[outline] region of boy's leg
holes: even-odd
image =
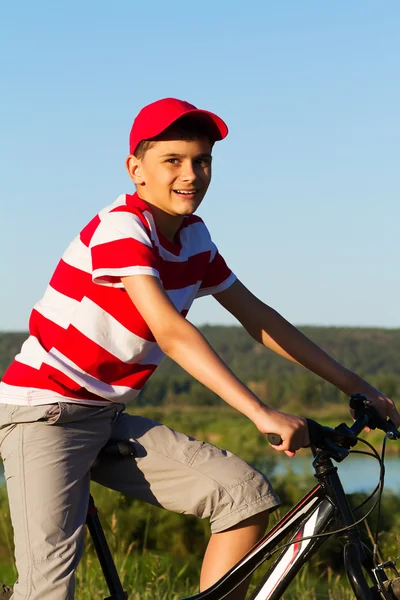
[[[248,518],[242,522],[223,532],[212,534],[204,557],[200,579],[200,590],[203,591],[211,586],[216,582],[246,554],[257,542],[263,535],[268,525],[269,511],[264,511]],[[236,589],[233,593],[229,595],[229,600],[244,600],[249,583],[249,581],[246,581]]]
[[[74,572],[82,554],[84,528],[88,503],[89,487],[89,470],[99,451],[108,439],[116,407],[97,408],[61,403],[37,407],[12,407],[8,405],[0,405],[0,448],[3,459],[12,521],[14,530],[15,554],[18,576],[14,589],[13,600],[72,600],[74,596]]]
[[[99,461],[92,471],[92,478],[102,484],[172,511],[210,518],[212,535],[206,554],[202,574],[202,589],[214,583],[250,549],[263,534],[267,523],[267,513],[280,503],[265,476],[231,453],[172,430],[149,419],[123,413],[117,419],[111,438],[136,442],[136,457],[119,460]],[[245,597],[243,589],[231,600]]]

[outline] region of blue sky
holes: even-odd
[[[53,2],[17,0],[0,7],[0,98],[1,222],[0,251],[1,303],[0,330],[26,330],[29,312],[44,291],[53,270],[68,243],[98,210],[132,188],[124,169],[131,121],[143,105],[161,97],[176,96],[219,114],[231,128],[228,138],[216,145],[213,182],[200,211],[228,264],[251,290],[296,324],[400,327],[399,293],[400,151],[400,5],[397,1],[339,0],[330,3],[317,0],[262,0],[189,3],[73,0]],[[197,324],[234,322],[212,299],[199,300],[188,316]]]

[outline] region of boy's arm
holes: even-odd
[[[262,433],[279,433],[284,443],[278,448],[292,456],[296,450],[309,444],[307,427],[304,419],[276,411],[267,407],[233,374],[211,347],[199,331],[178,312],[163,289],[157,277],[143,275],[137,275],[120,278],[131,299],[149,327],[160,348],[190,374],[218,395],[229,404],[252,420]]]
[[[349,396],[354,393],[362,393],[366,395],[384,418],[390,417],[396,426],[400,428],[400,416],[392,400],[371,386],[357,375],[344,367],[332,358],[273,309],[254,296],[238,279],[226,290],[214,296],[222,306],[235,316],[253,338],[289,360],[299,363],[335,386]]]

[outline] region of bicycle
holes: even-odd
[[[377,537],[372,549],[362,542],[358,527],[378,504],[379,509],[384,483],[384,452],[387,439],[400,439],[400,433],[391,422],[381,419],[375,409],[369,406],[365,396],[355,394],[350,399],[350,405],[355,411],[355,422],[349,427],[343,423],[332,429],[307,419],[317,485],[299,502],[229,571],[211,587],[204,591],[180,600],[222,600],[244,581],[267,560],[279,552],[278,556],[262,578],[249,600],[278,600],[301,568],[330,536],[338,536],[344,547],[344,563],[351,587],[357,600],[391,600],[400,599],[400,574],[394,561],[377,562]],[[357,435],[367,426],[371,429],[381,429],[385,434],[381,459],[372,445],[362,439],[371,449],[381,465],[379,483],[366,502],[377,492],[378,498],[374,505],[362,518],[355,520],[335,467],[331,461],[341,462],[346,458],[360,439]],[[88,510],[87,523],[110,594],[105,600],[128,600],[128,595],[123,589],[100,522],[94,501],[91,495]],[[111,441],[103,448],[102,454],[111,458],[134,455],[134,445],[125,442]],[[268,434],[270,444],[279,445],[282,440],[274,434]],[[12,591],[9,587],[9,595],[0,596],[4,600],[10,597]],[[388,571],[394,572],[395,578],[389,579]]]

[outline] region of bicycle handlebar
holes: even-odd
[[[325,450],[331,453],[333,458],[340,461],[348,455],[348,451],[357,443],[357,435],[366,427],[373,429],[379,429],[385,432],[390,439],[400,439],[400,432],[390,420],[386,420],[381,417],[375,408],[372,407],[366,397],[361,394],[355,394],[350,397],[349,402],[350,406],[355,412],[355,421],[350,427],[343,423],[333,429],[322,425],[310,419],[306,419],[307,423],[310,441],[310,445],[320,449]],[[278,434],[271,433],[267,435],[269,443],[276,446],[282,445],[282,437]]]

